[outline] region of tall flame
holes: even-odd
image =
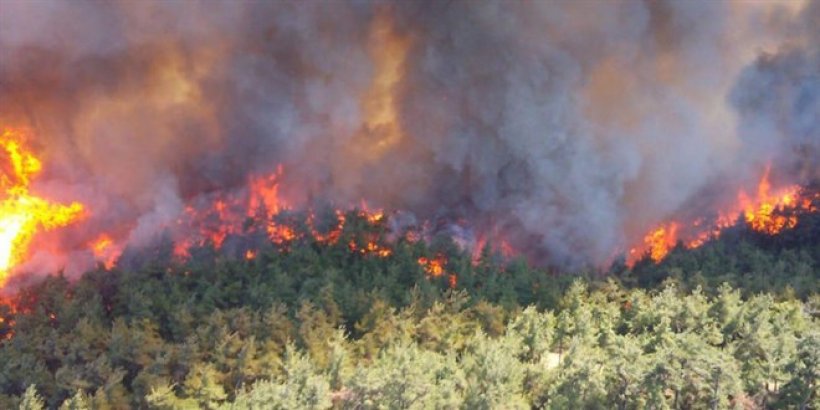
[[[6,156],[3,160],[3,168],[0,174],[0,286],[5,283],[12,268],[25,259],[30,244],[35,234],[40,230],[49,230],[67,225],[80,218],[84,206],[76,201],[66,205],[51,202],[45,199],[29,193],[30,180],[42,170],[42,163],[35,155],[31,153],[25,143],[25,135],[19,131],[5,130],[0,135],[0,145]]]
[[[368,148],[368,154],[377,158],[387,149],[398,143],[402,138],[402,133],[398,119],[399,115],[396,101],[399,85],[404,73],[404,67],[410,45],[410,39],[397,32],[390,14],[383,11],[377,14],[370,29],[370,53],[374,63],[375,74],[371,85],[363,101],[366,128],[372,133]]]
[[[677,237],[678,223],[672,222],[667,225],[662,226],[652,231],[644,237],[644,242],[649,245],[649,254],[651,259],[657,262],[665,258],[671,248],[674,247],[677,242]]]
[[[751,201],[746,197],[745,193],[741,192],[740,197],[741,201],[744,205],[744,219],[751,228],[759,232],[763,232],[772,235],[776,234],[785,228],[793,228],[797,223],[797,215],[784,215],[774,213],[779,209],[786,209],[801,205],[797,203],[797,198],[800,193],[800,187],[796,186],[790,186],[773,195],[770,193],[771,187],[769,180],[770,167],[767,167],[758,187],[757,201]]]
[[[107,269],[112,269],[115,265],[122,252],[122,250],[113,240],[108,234],[103,233],[95,240],[90,245],[91,249],[97,261],[98,261]]]

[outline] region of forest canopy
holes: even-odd
[[[390,253],[364,252],[350,244],[365,239],[383,243],[386,228],[352,211],[338,242],[322,243],[308,239],[284,245],[269,243],[249,257],[200,246],[185,262],[172,258],[172,244],[166,243],[108,270],[103,265],[72,283],[60,274],[23,289],[0,306],[0,408],[430,408],[817,408],[820,404],[817,382],[820,365],[818,216],[807,215],[798,226],[775,237],[758,234],[740,224],[698,249],[675,248],[657,265],[647,257],[631,267],[616,262],[608,271],[590,270],[572,273],[535,268],[520,259],[507,259],[487,248],[476,258],[445,237],[423,241],[395,240]]]

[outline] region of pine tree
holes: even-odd
[[[227,403],[221,406],[222,409],[270,409],[275,410],[300,409],[326,409],[332,406],[330,386],[325,376],[318,372],[315,365],[304,355],[298,352],[294,346],[290,345],[287,349],[285,356],[284,375],[275,381],[259,381],[254,384],[246,391],[240,392],[233,403]]]
[[[516,346],[512,339],[501,338],[497,340],[488,339],[480,330],[462,360],[467,385],[464,395],[464,404],[466,408],[475,409],[493,409],[497,408],[520,409],[529,408],[523,393],[524,372],[525,368],[522,363],[517,360],[516,353],[520,350],[520,346]]]
[[[60,410],[91,410],[92,406],[90,404],[91,401],[85,393],[81,390],[78,390],[73,396],[63,402],[60,407]],[[105,408],[106,407],[100,406],[95,406],[92,408]]]
[[[421,349],[416,345],[404,342],[400,342],[386,348],[370,366],[360,365],[351,376],[343,403],[343,407],[371,409],[383,408],[400,409],[422,409],[431,408],[458,409],[462,402],[461,391],[464,382],[461,372],[452,356],[445,356],[434,352]]]
[[[45,403],[40,397],[37,392],[36,386],[32,384],[28,387],[23,395],[19,408],[21,410],[41,410],[45,409]]]
[[[787,365],[786,370],[791,376],[790,380],[783,385],[777,405],[782,408],[796,408],[801,409],[820,408],[820,362],[820,332],[813,331],[799,341],[797,353]]]
[[[550,353],[550,349],[553,343],[553,335],[555,331],[556,321],[555,317],[551,312],[539,313],[535,307],[530,306],[509,321],[507,326],[506,335],[520,337],[522,349],[519,356],[523,362],[538,362],[548,357]]]

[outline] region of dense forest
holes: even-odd
[[[174,259],[171,242],[123,259],[117,267],[88,272],[74,282],[58,274],[21,290],[0,307],[0,409],[244,408],[556,408],[683,409],[706,408],[820,408],[820,296],[820,214],[804,214],[796,227],[773,237],[757,233],[739,223],[699,249],[676,248],[659,264],[646,257],[632,267],[616,261],[607,272],[591,269],[570,273],[531,267],[524,260],[503,258],[489,246],[476,258],[445,236],[424,240],[390,239],[386,220],[370,221],[362,213],[351,211],[340,237],[331,243],[306,234],[286,243],[254,242],[254,253],[200,246],[185,260]],[[391,247],[389,252],[367,252],[369,242]]]

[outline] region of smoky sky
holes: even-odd
[[[764,164],[772,163],[780,179],[799,184],[817,176],[820,106],[819,2],[623,1],[430,1],[395,2],[41,1],[6,0],[0,3],[0,125],[30,128],[48,166],[38,188],[59,198],[84,200],[92,211],[91,229],[120,228],[122,240],[137,244],[149,241],[191,201],[204,195],[243,189],[249,176],[284,167],[283,195],[296,204],[319,199],[343,206],[364,199],[376,206],[412,212],[420,218],[466,221],[474,227],[499,233],[538,262],[563,266],[596,265],[609,261],[656,224],[681,212],[696,197],[719,203],[718,187],[745,186],[758,178]]]

